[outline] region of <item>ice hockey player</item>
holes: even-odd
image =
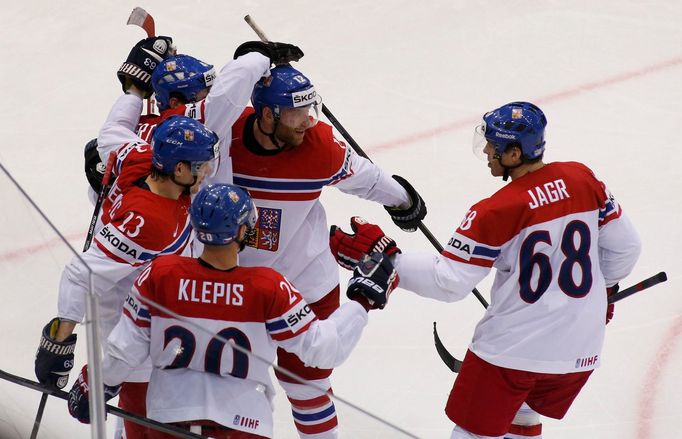
[[[388,206],[395,223],[404,230],[414,231],[426,214],[424,202],[413,187],[401,176],[392,178],[368,160],[359,156],[333,135],[331,126],[317,121],[320,99],[311,81],[299,71],[288,65],[281,65],[272,69],[269,76],[260,80],[253,89],[252,100],[253,108],[247,108],[232,129],[231,155],[235,184],[248,189],[259,211],[259,220],[246,242],[247,247],[240,257],[240,263],[245,266],[269,266],[287,276],[297,287],[320,319],[326,319],[339,305],[339,285],[338,268],[328,248],[328,230],[325,211],[319,199],[323,187],[332,186],[350,194]],[[302,438],[334,438],[337,433],[337,418],[334,405],[328,396],[317,388],[331,389],[331,369],[307,367],[292,353],[280,348],[278,355],[278,365],[314,382],[315,388],[294,381],[281,373],[276,373],[290,400],[295,424]]]
[[[57,317],[51,320],[43,330],[35,362],[35,372],[40,382],[61,389],[67,384],[69,372],[73,365],[76,336],[73,332],[75,326],[83,320],[85,312],[85,296],[89,290],[90,269],[95,274],[92,289],[99,298],[100,319],[99,326],[103,339],[107,336],[119,319],[124,300],[134,280],[150,260],[159,255],[181,253],[189,244],[191,232],[188,213],[190,202],[189,192],[199,187],[205,175],[212,170],[218,136],[193,119],[182,116],[176,116],[168,119],[158,126],[153,135],[151,145],[141,141],[124,145],[118,152],[115,166],[117,170],[116,188],[104,202],[102,216],[103,225],[94,238],[91,246],[84,254],[73,258],[65,268],[60,282]],[[140,399],[138,392],[146,391],[146,386],[131,385],[121,393],[120,406],[129,410],[144,415],[144,393]],[[140,379],[145,379],[150,371],[142,370]],[[134,405],[139,401],[143,404],[141,408]]]
[[[345,360],[356,345],[367,322],[369,309],[383,308],[398,279],[387,255],[376,253],[366,256],[355,270],[347,291],[350,300],[342,305],[325,320],[319,320],[295,287],[282,275],[271,268],[238,266],[238,252],[244,247],[247,230],[256,226],[257,210],[248,194],[237,186],[217,184],[205,187],[195,196],[190,213],[192,225],[205,247],[199,259],[174,255],[158,257],[138,277],[124,306],[123,316],[110,335],[103,360],[103,378],[106,396],[111,399],[128,375],[151,354],[154,367],[147,395],[148,417],[214,438],[225,439],[273,437],[272,401],[274,391],[268,372],[278,346],[296,354],[308,364],[327,368],[337,366]],[[84,422],[89,422],[87,368],[84,367],[69,396],[70,413]],[[151,439],[171,438],[162,433],[152,431]],[[226,343],[226,339],[235,342],[239,350]]]
[[[471,207],[440,255],[426,254],[399,254],[394,241],[387,238],[378,226],[355,221],[355,235],[348,235],[336,228],[332,229],[331,248],[343,266],[349,265],[348,259],[371,250],[378,241],[386,252],[393,252],[402,287],[425,297],[448,302],[463,299],[495,266],[497,270],[491,293],[491,303],[478,325],[445,409],[447,415],[455,424],[451,438],[503,438],[524,439],[541,437],[540,415],[560,419],[564,416],[592,372],[599,365],[605,328],[613,313],[613,306],[607,307],[607,296],[617,290],[618,282],[630,273],[639,255],[641,246],[638,234],[615,199],[589,168],[578,162],[544,163],[546,117],[537,106],[526,102],[512,102],[485,114],[476,134],[492,175],[511,182],[494,194]]]
[[[234,59],[223,66],[217,74],[213,66],[188,55],[173,55],[157,61],[149,74],[149,82],[137,85],[149,91],[142,97],[148,97],[153,90],[160,114],[140,116],[143,106],[142,100],[134,96],[122,96],[111,111],[118,117],[109,120],[125,120],[126,130],[121,134],[119,124],[104,124],[98,135],[98,149],[100,156],[105,164],[111,148],[121,144],[121,135],[133,131],[144,140],[148,141],[154,129],[160,122],[173,115],[182,115],[196,119],[218,134],[220,140],[219,165],[214,177],[209,177],[205,183],[218,182],[232,183],[232,179],[229,152],[232,126],[247,105],[254,84],[263,76],[268,75],[271,64],[281,64],[299,60],[303,55],[302,49],[287,43],[251,41],[242,44],[235,50]],[[135,48],[129,57],[128,64],[139,64],[138,58],[150,53],[159,40],[168,37],[154,37],[138,42],[139,54],[134,54]],[[125,68],[119,70],[119,78],[124,85],[128,80]]]

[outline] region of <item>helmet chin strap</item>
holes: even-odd
[[[279,116],[274,116],[274,127],[271,133],[264,131],[262,127],[260,122],[260,118],[256,119],[257,126],[260,132],[268,137],[279,152],[283,151],[289,146],[285,144],[281,146],[279,141],[276,137],[275,134],[280,122]]]
[[[193,181],[191,184],[183,183],[177,181],[174,174],[173,173],[170,177],[173,182],[177,185],[183,187],[187,193],[189,192],[191,187],[195,185],[198,179],[197,175],[193,175]]]
[[[502,156],[496,151],[494,155],[493,154],[493,159],[496,159],[500,165],[504,170],[503,177],[503,181],[507,181],[510,175],[510,171],[513,169],[517,168],[523,164],[523,160],[518,164],[514,166],[507,166],[502,163]]]

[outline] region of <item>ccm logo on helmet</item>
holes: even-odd
[[[316,89],[309,89],[307,90],[293,93],[292,95],[293,103],[294,107],[298,107],[303,106],[310,105],[314,103],[316,99]]]

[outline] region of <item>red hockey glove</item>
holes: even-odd
[[[356,216],[351,218],[350,223],[354,234],[347,234],[333,224],[330,229],[330,248],[339,265],[349,270],[353,270],[363,255],[375,252],[384,253],[389,256],[400,253],[400,250],[393,239],[385,235],[379,226],[369,223],[361,217]]]
[[[606,319],[606,324],[608,324],[612,319],[614,314],[615,304],[608,304],[607,306]],[[607,287],[607,297],[610,297],[612,295],[617,293],[619,289],[619,286],[620,285],[616,284],[611,287]]]
[[[82,423],[90,424],[89,399],[89,390],[87,364],[82,369],[80,374],[69,393],[68,398],[68,407],[70,415]],[[119,393],[121,386],[110,386],[104,385],[104,394],[105,402],[115,397]]]
[[[365,255],[357,265],[353,271],[353,276],[349,281],[347,291],[347,295],[349,299],[357,301],[368,311],[372,309],[383,309],[385,306],[391,293],[399,284],[399,276],[389,258],[385,253],[379,253],[375,252],[369,255]]]

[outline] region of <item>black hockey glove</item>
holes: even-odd
[[[394,223],[403,231],[412,232],[416,231],[420,223],[425,217],[427,213],[427,209],[423,199],[409,182],[403,178],[397,175],[392,175],[393,179],[397,181],[406,191],[410,197],[411,203],[410,207],[406,209],[401,209],[397,207],[384,206]]]
[[[91,140],[86,144],[84,153],[85,161],[85,171],[86,177],[92,189],[93,189],[98,195],[102,188],[102,182],[106,168],[106,167],[102,162],[97,149],[97,138]]]
[[[126,60],[118,70],[117,75],[122,85],[123,92],[126,92],[132,83],[134,85],[145,93],[145,97],[149,97],[153,92],[151,84],[151,75],[156,66],[162,61],[175,53],[172,37],[162,36],[150,37],[140,41],[132,48]]]
[[[69,373],[73,367],[75,346],[77,339],[77,334],[72,334],[63,341],[59,342],[54,339],[59,325],[59,318],[54,318],[44,327],[35,359],[35,374],[40,383],[52,388],[62,389],[66,386],[69,377]]]
[[[348,298],[359,302],[366,310],[375,309],[383,309],[385,306],[391,293],[399,284],[399,276],[390,260],[389,256],[384,253],[374,252],[368,255],[365,255],[353,270],[353,275],[348,284],[347,293]]]
[[[77,380],[72,387],[68,396],[68,409],[72,417],[83,423],[90,424],[89,401],[89,385],[88,381],[87,364],[82,369],[80,374]],[[105,402],[117,396],[122,386],[108,386],[104,384],[104,396]]]
[[[250,41],[241,44],[236,50],[233,58],[235,59],[250,52],[258,52],[270,58],[271,63],[277,65],[286,64],[293,61],[297,61],[305,55],[300,48],[294,45],[286,43],[274,42]]]

